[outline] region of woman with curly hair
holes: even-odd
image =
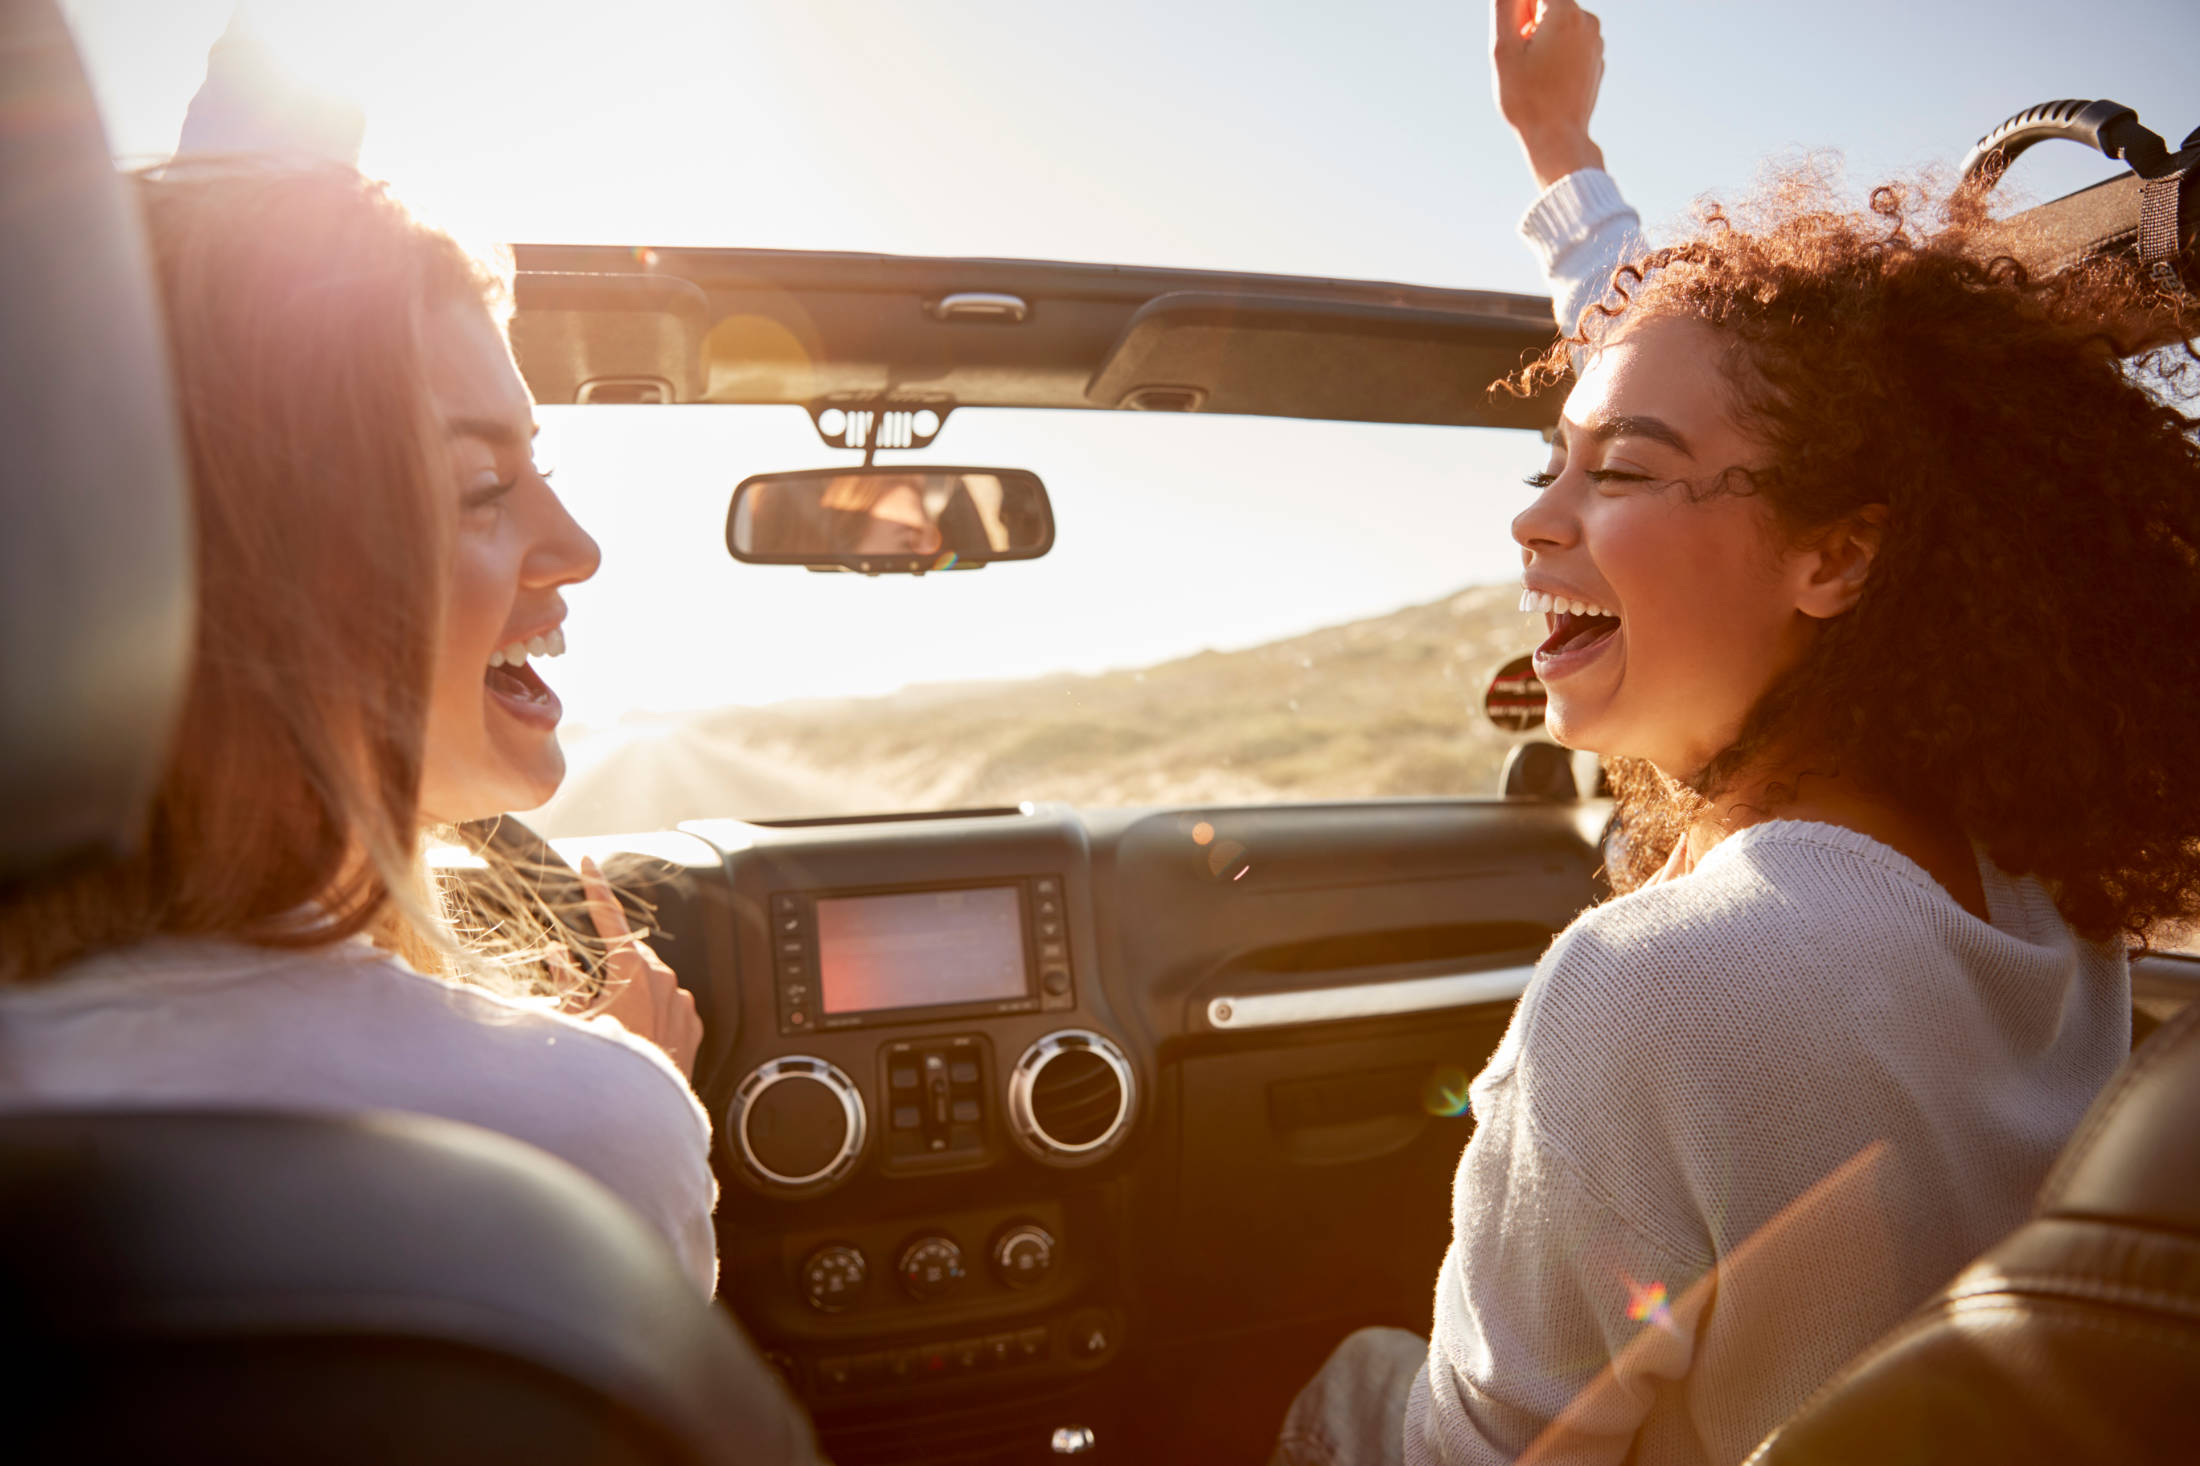
[[[1709,207],[1691,238],[1631,255],[1616,275],[1576,273],[1634,229],[1587,136],[1602,54],[1593,19],[1570,4],[1499,0],[1495,48],[1499,98],[1547,192],[1528,219],[1563,295],[1570,274],[1603,295],[1515,390],[1573,379],[1547,464],[1513,527],[1525,562],[1523,608],[1543,611],[1548,636],[1535,655],[1558,740],[1604,755],[1620,798],[1613,899],[1583,914],[1551,945],[1471,1098],[1478,1126],[1456,1176],[1454,1240],[1437,1281],[1433,1339],[1373,1330],[1350,1338],[1294,1406],[1278,1447],[1281,1462],[1737,1461],[1856,1353],[2022,1219],[2056,1154],[2130,1046],[2128,945],[2200,910],[2200,767],[2188,750],[2200,673],[2200,424],[2178,410],[2200,313],[2109,263],[2039,279],[1999,252],[1979,199],[1959,193],[1926,225],[1914,195],[1886,188],[1852,211],[1807,177],[1778,184],[1747,214]]]

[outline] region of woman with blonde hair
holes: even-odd
[[[160,1107],[418,1111],[475,1123],[536,1144],[593,1174],[660,1228],[700,1288],[716,1282],[708,1122],[685,1079],[700,1031],[691,1000],[626,926],[593,867],[585,871],[602,949],[576,963],[546,933],[460,934],[423,869],[428,830],[542,803],[562,779],[557,700],[531,662],[564,650],[562,587],[593,575],[600,556],[532,463],[533,406],[505,345],[498,279],[351,169],[185,163],[140,177],[137,188],[154,255],[192,480],[201,605],[186,703],[141,849],[11,891],[0,906],[0,1107]]]

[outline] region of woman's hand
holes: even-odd
[[[1598,17],[1568,0],[1494,0],[1492,34],[1492,75],[1498,109],[1519,139],[1539,189],[1545,189],[1571,172],[1604,165],[1603,155],[1588,133],[1603,71],[1603,45]]]
[[[625,914],[593,859],[583,857],[578,870],[596,933],[612,948],[606,964],[616,995],[597,1013],[617,1019],[628,1031],[663,1048],[684,1075],[691,1077],[703,1030],[691,993],[681,987],[675,974],[629,927]]]

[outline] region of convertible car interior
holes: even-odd
[[[695,998],[706,1028],[694,1084],[716,1127],[721,1289],[706,1305],[634,1217],[579,1176],[511,1141],[415,1116],[24,1115],[0,1119],[0,1313],[19,1345],[4,1394],[20,1459],[1011,1463],[1074,1455],[1133,1462],[1260,1463],[1292,1394],[1348,1330],[1380,1323],[1426,1332],[1456,1162],[1474,1123],[1465,1098],[1549,938],[1599,897],[1607,806],[1553,750],[1520,756],[1488,798],[1114,809],[1048,804],[755,822],[708,810],[675,828],[557,841],[556,860],[599,859]],[[1556,407],[1484,390],[1555,330],[1545,299],[1387,284],[1000,260],[534,245],[517,248],[515,351],[538,401],[705,410],[726,403],[799,405],[836,446],[920,454],[951,412],[971,407],[1198,412],[1541,430]],[[12,186],[0,210],[11,489],[0,501],[0,593],[11,651],[0,669],[0,880],[130,839],[182,678],[191,581],[182,494],[142,252],[58,13],[41,4],[9,6],[0,84],[17,125],[0,130],[6,177],[67,179],[32,206]],[[2200,958],[2152,952],[2133,966],[2145,1047],[2088,1121],[2028,1222],[1761,1448],[1761,1461],[2171,1459],[2190,1448],[2200,1322]],[[2075,105],[2002,138],[2004,159],[2040,136],[2079,137],[2139,170],[2012,222],[2011,249],[2046,265],[2098,248],[2151,251],[2178,289],[2199,289],[2200,139],[2144,157],[2123,119]],[[544,849],[519,820],[474,835]]]

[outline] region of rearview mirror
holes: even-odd
[[[915,469],[877,466],[755,475],[738,485],[727,516],[727,545],[735,559],[748,563],[793,564],[874,574],[977,568],[994,561],[1038,558],[1050,550],[1055,536],[1050,503],[1040,478],[1025,470],[981,468]]]

